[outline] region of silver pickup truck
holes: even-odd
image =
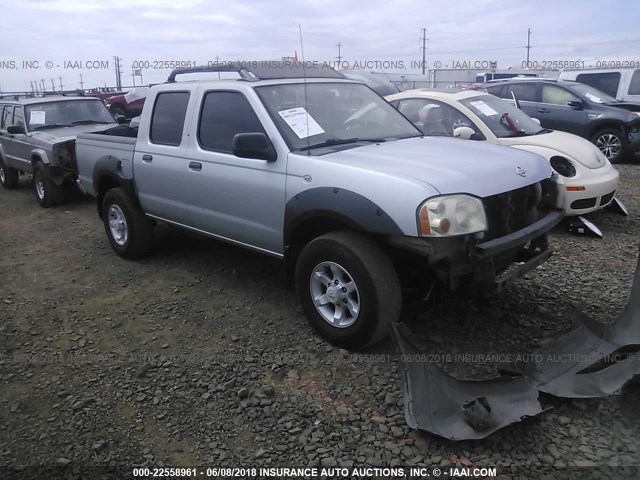
[[[8,100],[0,99],[0,184],[9,190],[18,186],[20,172],[33,174],[33,182],[36,199],[41,206],[46,207],[54,206],[63,200],[64,185],[73,185],[77,177],[74,142],[76,134],[113,127],[118,124],[100,99],[86,97],[50,96]]]
[[[176,75],[192,73],[198,69],[174,70],[167,83],[151,88],[138,127],[80,135],[76,141],[80,188],[97,198],[98,211],[113,249],[124,258],[136,258],[149,252],[158,220],[283,259],[287,270],[293,274],[302,306],[312,326],[329,341],[346,348],[360,348],[375,343],[387,333],[388,324],[399,318],[403,291],[423,292],[438,281],[452,289],[467,285],[482,291],[495,291],[544,262],[551,254],[545,234],[562,219],[561,188],[544,158],[512,149],[456,140],[424,137],[414,125],[372,90],[330,69],[273,68],[258,66],[224,67],[239,72],[239,79],[175,82]]]

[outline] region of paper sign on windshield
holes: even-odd
[[[585,96],[594,102],[598,103],[602,103],[602,99],[590,93],[586,93]]]
[[[474,101],[469,103],[485,115],[490,116],[496,115],[499,114],[483,101]]]
[[[306,110],[306,109],[302,107],[280,111],[278,113],[300,139],[306,138],[315,135],[326,133],[322,128]]]
[[[45,124],[46,111],[31,111],[30,114],[30,118],[29,123],[33,125],[34,124]]]

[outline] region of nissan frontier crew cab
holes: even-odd
[[[278,257],[293,276],[302,307],[311,325],[326,339],[344,348],[361,348],[379,341],[387,332],[388,323],[399,319],[403,291],[418,291],[439,282],[452,289],[465,286],[493,293],[546,260],[551,254],[545,235],[563,216],[557,179],[543,157],[514,149],[471,142],[425,137],[412,123],[372,90],[328,68],[303,68],[296,64],[282,64],[275,68],[257,62],[249,68],[245,65],[175,70],[165,84],[151,87],[137,129],[120,127],[78,136],[77,148],[80,188],[97,199],[98,211],[112,247],[121,256],[132,260],[149,252],[154,236],[154,224],[160,221]],[[239,79],[175,81],[177,75],[224,70],[237,71]]]
[[[73,186],[77,177],[77,169],[74,143],[76,134],[117,126],[116,122],[102,101],[96,98],[55,95],[55,96],[24,98],[9,101],[0,99],[0,184],[9,190],[18,186],[20,172],[33,174],[33,182],[36,199],[43,208],[54,206],[63,200],[65,184]]]

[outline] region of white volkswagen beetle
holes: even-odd
[[[487,93],[474,90],[440,90],[416,89],[384,97],[428,136],[447,136],[488,142],[495,144],[509,146],[539,154],[548,160],[554,170],[563,177],[566,190],[566,201],[565,214],[569,216],[582,215],[607,206],[613,199],[618,186],[619,174],[599,149],[587,140],[569,133],[542,128],[537,120],[533,119],[510,103]]]

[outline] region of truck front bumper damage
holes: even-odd
[[[602,397],[617,393],[640,372],[640,257],[634,276],[630,299],[624,311],[612,324],[607,326],[584,316],[579,317],[577,327],[555,338],[544,341],[538,351],[528,357],[533,361],[523,365],[503,366],[500,377],[486,381],[462,381],[449,376],[434,363],[410,362],[421,350],[411,341],[414,337],[404,323],[393,324],[393,336],[402,355],[404,367],[404,397],[405,417],[408,425],[452,440],[481,439],[508,425],[545,412],[539,400],[540,391],[558,397],[581,398]]]

